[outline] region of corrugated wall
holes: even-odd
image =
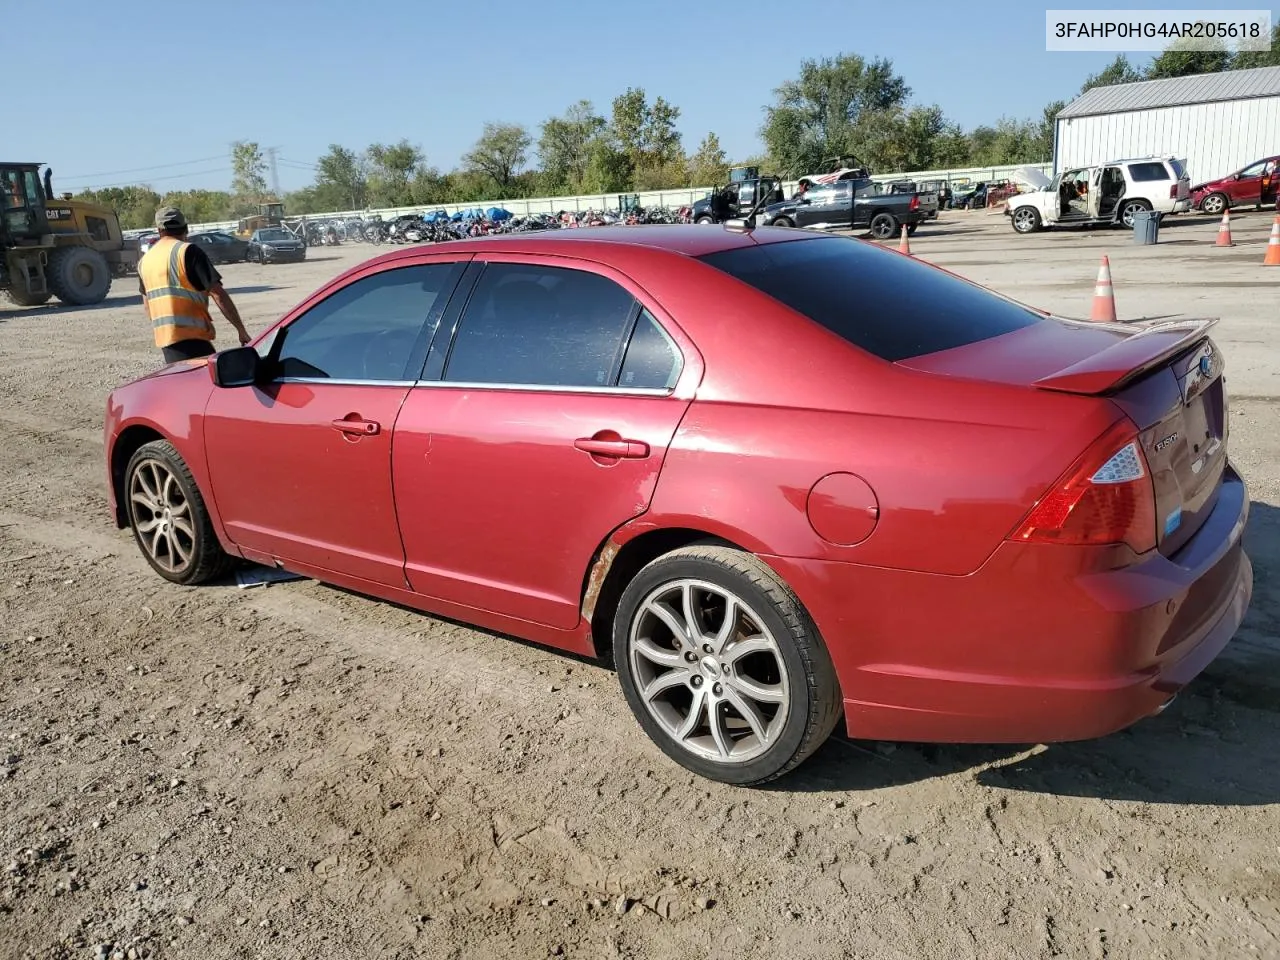
[[[1074,167],[1146,155],[1172,154],[1186,158],[1192,185],[1228,174],[1266,156],[1280,154],[1280,97],[1263,98],[1190,105],[1108,115],[1057,120],[1057,172]]]

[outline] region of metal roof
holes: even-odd
[[[1056,115],[1059,119],[1163,108],[1183,105],[1280,96],[1280,66],[1273,66],[1095,87],[1084,93]]]

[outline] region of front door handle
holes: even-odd
[[[612,458],[641,459],[648,457],[650,452],[649,444],[640,441],[621,439],[606,439],[594,437],[576,439],[574,445],[577,449],[595,456]]]
[[[355,415],[350,415],[346,418],[336,419],[331,422],[334,428],[345,434],[363,436],[377,435],[380,431],[380,424],[375,421],[364,420]]]

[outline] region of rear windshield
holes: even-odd
[[[1186,175],[1186,171],[1181,161],[1177,159],[1170,159],[1169,163],[1173,170],[1175,175],[1175,178],[1180,180]]]
[[[955,348],[1015,331],[1043,320],[1039,314],[967,282],[895,252],[852,238],[822,237],[811,239],[769,243],[703,255],[698,259],[760,290],[860,348],[891,362]]]

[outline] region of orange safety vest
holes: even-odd
[[[144,297],[153,325],[155,345],[162,348],[182,340],[195,339],[214,340],[214,329],[208,306],[208,293],[197,290],[190,281],[185,268],[185,250],[189,244],[171,237],[161,237],[140,260],[137,269],[145,291]]]

